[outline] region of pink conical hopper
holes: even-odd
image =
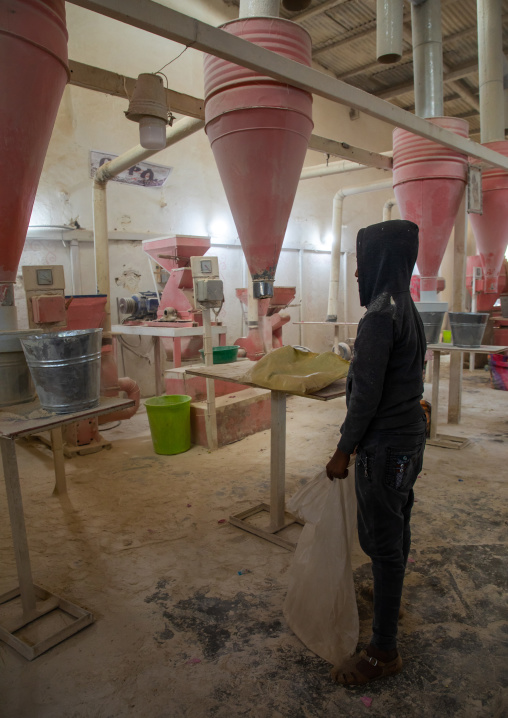
[[[3,0],[0,4],[0,63],[2,70],[0,77],[0,124],[2,136],[2,170],[0,177],[0,282],[14,283],[28,227],[37,187],[62,94],[68,78],[67,57],[67,34],[65,24],[65,0]]]
[[[484,293],[494,295],[492,305],[499,294],[499,277],[508,242],[508,172],[499,168],[484,170],[482,179],[483,201],[483,215],[473,214],[469,215],[483,267],[484,273]],[[485,146],[508,157],[508,141],[504,140],[496,142],[486,143]]]
[[[313,125],[311,117],[312,98],[310,94],[275,81],[216,57],[205,56],[205,103],[206,129],[253,281],[255,297],[271,296],[275,272]],[[223,26],[224,30],[306,65],[311,65],[311,42],[307,32],[292,22],[276,18],[249,18],[234,21]]]
[[[178,235],[165,238],[149,240],[144,240],[142,244],[142,249],[160,265],[169,272],[176,267],[183,267],[190,266],[190,256],[203,256],[210,247],[210,238],[205,236],[197,236]]]
[[[394,190],[402,218],[416,223],[419,227],[419,239],[420,243],[417,264],[421,279],[421,292],[435,292],[437,288],[437,278],[447,243],[453,227],[461,201],[467,179],[467,157],[457,152],[398,128],[393,132],[393,166]],[[468,136],[468,124],[464,119],[447,118],[434,118],[429,121],[464,137]]]

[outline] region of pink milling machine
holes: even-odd
[[[274,316],[294,298],[294,288],[273,288],[275,272],[313,126],[312,119],[312,96],[308,93],[260,75],[250,70],[213,56],[205,56],[204,66],[205,84],[205,127],[233,216],[253,283],[253,301],[257,301],[257,315],[250,323],[248,337],[236,340],[250,359],[258,359],[280,343],[280,331],[285,319]],[[225,31],[305,65],[311,66],[311,42],[309,34],[295,23],[275,17],[250,17],[232,21],[222,26]],[[237,290],[242,304],[247,305],[247,290]]]
[[[417,265],[420,275],[420,300],[416,305],[422,317],[428,343],[438,342],[444,315],[448,308],[447,303],[438,301],[438,273],[449,238],[455,221],[467,180],[467,156],[401,129],[397,127],[393,134],[393,170],[394,192],[403,218],[418,224],[420,244]],[[427,120],[463,137],[468,137],[468,124],[463,118],[439,117]]]
[[[490,312],[492,317],[492,343],[498,345],[508,345],[508,319],[494,311],[494,304],[501,295],[508,292],[508,281],[506,263],[504,259],[508,241],[508,172],[499,168],[484,169],[482,181],[483,201],[483,214],[471,214],[470,219],[477,244],[478,256],[468,258],[468,269],[467,286],[472,293],[474,266],[481,268],[481,278],[475,281],[477,311]],[[503,155],[508,157],[508,140],[485,143],[485,146]]]

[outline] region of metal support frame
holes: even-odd
[[[402,109],[314,69],[293,61],[219,29],[150,0],[70,0],[73,4],[91,10],[173,41],[222,58],[329,100],[361,111],[366,114],[470,156],[487,164],[508,170],[508,158],[476,143],[430,123]]]

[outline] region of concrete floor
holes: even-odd
[[[472,438],[472,445],[460,452],[428,446],[423,471],[416,487],[417,500],[413,516],[413,544],[404,597],[407,612],[400,629],[400,648],[406,667],[398,677],[360,689],[344,689],[329,682],[330,666],[307,650],[285,625],[282,608],[292,554],[220,521],[269,497],[269,436],[266,431],[211,454],[199,446],[174,458],[153,454],[145,412],[108,433],[113,449],[67,461],[69,493],[67,498],[54,498],[52,464],[49,452],[34,440],[19,442],[18,456],[35,581],[93,612],[97,622],[30,663],[0,643],[0,716],[31,718],[116,718],[127,716],[186,718],[246,716],[261,718],[330,716],[500,718],[508,715],[507,504],[508,393],[490,389],[487,374],[477,370],[472,377],[465,371],[463,422],[451,432]],[[320,469],[333,450],[345,408],[344,398],[327,404],[295,397],[288,401],[287,477],[288,496]],[[0,593],[14,587],[16,579],[4,490],[0,490]],[[359,595],[360,644],[369,639],[371,615],[369,604]],[[368,560],[356,546],[353,559],[357,584],[369,580]],[[445,421],[446,378],[442,383],[441,421]],[[63,616],[54,615],[51,620],[63,623]],[[373,698],[370,709],[361,699]]]

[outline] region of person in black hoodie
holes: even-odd
[[[420,402],[423,390],[423,368],[426,346],[423,324],[410,295],[410,280],[418,252],[418,226],[409,221],[393,220],[360,229],[357,239],[357,274],[361,306],[368,308],[359,325],[347,381],[346,395],[347,411],[336,452],[326,467],[328,478],[346,478],[350,457],[356,450],[355,481],[358,509],[358,531],[361,548],[371,558],[374,583],[374,606],[373,635],[367,648],[341,666],[334,668],[331,675],[339,684],[356,685],[400,672],[402,665],[396,641],[403,580],[410,547],[410,515],[414,500],[413,486],[422,467],[426,430],[426,421]]]

